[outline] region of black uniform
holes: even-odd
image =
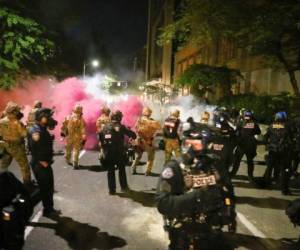
[[[135,139],[137,135],[132,131],[121,124],[117,122],[112,122],[106,125],[103,129],[99,134],[99,139],[104,152],[104,158],[102,163],[108,170],[107,176],[108,180],[108,186],[110,194],[114,194],[116,190],[115,171],[115,167],[117,166],[119,170],[119,178],[121,189],[124,190],[128,189],[125,167],[126,161],[126,154],[125,141],[124,143],[125,136]]]
[[[37,124],[36,124],[29,130],[29,146],[31,153],[32,157],[30,163],[39,187],[41,195],[43,205],[44,209],[44,215],[51,214],[54,210],[53,208],[54,204],[53,200],[54,188],[54,180],[53,171],[51,166],[53,162],[53,136],[48,132],[47,127],[43,127]],[[46,162],[47,166],[43,166],[41,162]]]
[[[298,171],[297,173],[299,162],[300,164],[300,116],[299,116],[295,118],[294,117],[292,124],[293,141],[292,154],[291,152],[292,170],[292,174],[297,175],[299,175]]]
[[[281,121],[276,121],[270,125],[265,135],[265,139],[267,146],[268,153],[267,162],[267,168],[265,173],[264,178],[267,183],[271,183],[272,172],[273,172],[275,179],[278,180],[280,176],[280,181],[281,191],[285,194],[289,194],[289,182],[291,171],[291,163],[290,165],[292,135],[291,130],[288,123]]]
[[[8,250],[18,250],[23,248],[24,242],[24,233],[26,224],[31,215],[32,215],[33,209],[29,195],[26,189],[22,183],[11,173],[6,171],[0,173],[0,210],[1,214],[0,221],[0,249],[4,248]]]
[[[236,175],[239,169],[240,163],[243,156],[246,155],[247,159],[248,170],[248,174],[249,178],[253,179],[254,165],[253,159],[256,156],[257,142],[254,135],[258,135],[262,132],[261,131],[257,123],[252,120],[253,119],[247,120],[244,119],[242,122],[237,125],[236,132],[236,137],[237,145],[233,158],[233,167],[231,173],[232,176]]]
[[[189,249],[190,245],[193,245],[194,249],[224,249],[224,244],[219,233],[223,224],[226,224],[225,220],[229,218],[235,220],[231,208],[229,208],[231,211],[226,210],[224,203],[224,197],[219,186],[215,185],[197,188],[193,188],[190,192],[186,192],[183,174],[182,170],[177,162],[173,160],[167,163],[160,177],[157,188],[156,198],[158,211],[164,216],[165,222],[165,228],[168,232],[170,241],[169,249],[176,249],[185,250]],[[208,166],[213,160],[206,156],[200,160],[203,164]],[[226,212],[229,217],[223,216]],[[218,172],[223,180],[223,175]]]
[[[217,155],[219,156],[218,165],[222,167],[227,170],[229,170],[230,165],[232,164],[233,159],[233,151],[235,143],[235,135],[234,130],[229,124],[226,120],[222,122],[218,123],[217,122],[216,127],[220,130],[216,131],[214,138],[213,136],[213,143],[212,152]]]

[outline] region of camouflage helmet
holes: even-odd
[[[201,120],[207,120],[207,122],[210,118],[210,113],[206,111],[205,111],[202,113]]]
[[[76,114],[80,114],[80,116],[83,112],[83,108],[82,105],[78,104],[76,104],[73,110],[74,113]]]
[[[102,115],[103,114],[108,115],[112,112],[111,111],[108,106],[104,105],[106,106],[103,106],[100,110]]]
[[[42,108],[42,102],[38,100],[35,100],[33,106],[35,108]]]
[[[17,104],[13,102],[8,102],[7,104],[4,112],[6,113],[4,114],[16,114],[20,112],[21,111],[21,107]]]
[[[175,110],[170,113],[171,115],[172,116],[178,118],[179,118],[180,114],[180,111],[177,109]]]
[[[146,106],[146,107],[143,108],[142,115],[145,116],[149,116],[150,117],[152,113],[152,110],[150,108]]]

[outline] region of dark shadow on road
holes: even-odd
[[[261,238],[254,236],[241,234],[239,233],[236,234],[224,233],[224,237],[231,247],[235,249],[239,247],[243,247],[247,249],[256,250],[266,250],[270,249],[275,250],[294,250],[299,249],[299,244],[298,246],[296,242],[297,240],[292,239],[291,238],[289,243],[286,242],[282,239],[276,240],[278,239],[265,238]]]
[[[243,196],[241,197],[237,197],[237,203],[240,204],[245,204],[250,205],[255,207],[264,208],[269,208],[281,210],[285,210],[290,201],[290,200],[278,198],[271,197],[265,198],[260,198],[247,196]]]
[[[53,229],[55,232],[55,234],[64,239],[68,244],[71,249],[77,250],[106,249],[111,249],[124,247],[127,244],[125,240],[119,237],[110,235],[106,232],[101,232],[99,228],[90,225],[86,223],[81,223],[76,221],[71,218],[67,217],[56,216],[56,218],[50,218],[58,223],[46,223],[40,222],[36,223],[31,221],[30,225],[34,227],[39,227]]]
[[[234,181],[233,179],[232,184],[235,186],[233,187],[241,188],[252,189],[256,189],[273,190],[279,190],[278,186],[272,185],[269,187],[265,187],[261,188],[263,187],[257,183],[250,182]]]
[[[107,168],[104,167],[100,165],[90,165],[84,166],[86,165],[81,165],[74,171],[79,170],[86,170],[94,172],[103,172],[107,171]]]
[[[123,193],[117,193],[116,195],[122,198],[128,198],[132,200],[141,204],[146,207],[154,207],[155,205],[155,201],[154,199],[155,195],[156,194],[147,192],[130,190],[129,192]]]

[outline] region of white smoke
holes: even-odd
[[[198,100],[193,96],[191,95],[187,95],[189,96],[183,96],[179,97],[172,101],[172,104],[159,105],[159,104],[151,102],[146,102],[146,105],[150,106],[153,111],[153,118],[162,121],[173,111],[177,109],[180,111],[180,117],[182,121],[186,121],[188,117],[193,117],[195,121],[195,122],[199,122],[201,118],[202,112],[206,111],[210,113],[210,122],[212,122],[213,114],[213,110],[217,107],[213,105],[208,105]]]

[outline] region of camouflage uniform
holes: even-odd
[[[27,121],[27,125],[26,123],[27,127],[28,131],[29,131],[31,127],[35,124],[35,119],[36,121],[35,116],[36,112],[41,108],[42,108],[42,103],[39,101],[35,101],[33,107],[29,113],[28,116]]]
[[[85,122],[82,117],[82,107],[78,105],[77,104],[71,116],[67,117],[64,121],[63,124],[62,131],[66,136],[66,149],[65,158],[68,164],[71,164],[70,160],[73,152],[73,159],[72,163],[74,168],[78,168],[79,157],[79,153],[83,146],[86,139]]]
[[[161,127],[159,123],[151,118],[150,117],[152,112],[150,108],[145,107],[143,111],[142,115],[137,122],[136,126],[136,130],[138,135],[138,137],[136,140],[137,149],[136,150],[136,157],[132,165],[132,173],[135,174],[136,172],[136,168],[139,163],[143,153],[145,151],[147,152],[148,158],[146,170],[145,175],[150,175],[152,169],[155,156],[155,149],[153,143],[154,136],[155,134]]]
[[[5,112],[6,116],[0,120],[0,137],[3,139],[1,144],[4,151],[5,156],[2,160],[0,168],[8,168],[13,158],[16,160],[20,167],[24,183],[26,184],[31,183],[31,174],[29,164],[26,155],[24,140],[27,134],[27,131],[25,127],[16,117],[16,113],[20,112],[20,108],[17,104],[13,103],[9,103],[6,108]]]
[[[101,110],[101,114],[99,118],[97,119],[96,124],[96,130],[98,135],[101,131],[102,131],[106,124],[107,124],[111,122],[110,116],[109,116],[111,111],[110,110],[108,107],[104,106]],[[99,142],[99,160],[101,160],[104,156],[103,150]]]
[[[179,117],[180,113],[177,109],[165,120],[163,131],[165,146],[165,163],[171,160],[173,151],[174,151],[176,157],[180,157],[182,155],[181,154],[178,131],[180,123]]]

